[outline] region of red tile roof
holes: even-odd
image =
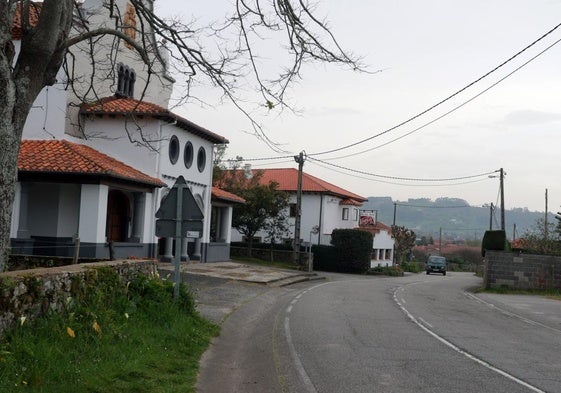
[[[13,22],[12,27],[12,38],[18,40],[22,38],[22,27],[21,12],[22,4],[21,2],[17,4]],[[35,26],[39,20],[39,16],[41,11],[42,3],[32,2],[29,8],[29,22],[30,26]]]
[[[217,187],[213,186],[212,189],[212,199],[222,200],[224,201],[238,203],[245,203],[245,199],[242,198],[234,194],[221,189]]]
[[[126,97],[112,96],[103,99],[95,103],[86,104],[82,104],[80,110],[80,114],[86,115],[135,116],[140,117],[145,116],[157,118],[171,123],[175,121],[177,126],[203,138],[211,142],[220,144],[229,143],[227,139],[204,128],[176,114],[161,106],[148,102]]]
[[[341,205],[356,206],[362,206],[362,203],[359,202],[355,200],[348,198],[347,199],[341,200],[339,204]]]
[[[163,181],[145,174],[121,162],[88,146],[78,144],[63,140],[22,140],[18,160],[18,170],[20,174],[44,174],[83,175],[114,178],[155,187],[167,186]]]
[[[364,202],[368,199],[348,191],[304,172],[302,179],[302,191],[308,193],[322,193],[337,196],[346,199],[350,199],[357,202]],[[296,192],[298,183],[298,170],[294,168],[282,168],[278,169],[266,169],[252,170],[253,173],[262,172],[263,174],[260,180],[260,184],[267,184],[271,181],[278,183],[278,189],[283,191],[292,192]]]
[[[374,235],[379,233],[383,230],[387,232],[390,236],[392,235],[392,231],[391,227],[378,221],[374,226],[360,226],[356,229],[364,230],[373,233]]]

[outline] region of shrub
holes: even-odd
[[[371,268],[366,271],[367,276],[368,275],[376,275],[397,276],[402,276],[404,275],[404,271],[402,270],[400,266],[393,266],[389,267],[383,266],[379,266],[377,267]]]
[[[507,239],[505,230],[496,230],[492,231],[490,230],[485,232],[482,242],[481,248],[481,252],[483,257],[485,256],[485,251],[489,250],[510,251],[510,244]]]
[[[332,231],[331,239],[331,243],[335,246],[337,255],[339,260],[339,266],[342,272],[361,273],[365,273],[370,267],[371,256],[373,241],[373,237],[372,233],[363,230],[351,229],[337,229]]]
[[[312,252],[314,255],[314,260],[313,264],[314,270],[336,272],[340,270],[338,270],[339,260],[334,246],[320,245],[312,245]]]
[[[416,262],[404,262],[400,264],[400,265],[403,271],[415,273],[418,273],[424,270],[424,263]]]

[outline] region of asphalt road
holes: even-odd
[[[394,393],[409,392],[494,392],[561,392],[561,302],[538,298],[491,295],[472,295],[467,289],[482,282],[471,274],[450,272],[447,276],[418,274],[400,278],[330,275],[330,280],[281,288],[265,288],[228,282],[226,288],[215,287],[217,296],[222,291],[242,294],[222,320],[222,333],[203,357],[197,388],[198,392],[390,392]]]

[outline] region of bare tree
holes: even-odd
[[[117,81],[114,62],[126,49],[144,63],[146,80],[141,81],[144,85],[142,96],[149,93],[150,78],[159,78],[172,87],[173,81],[168,71],[180,73],[186,82],[183,99],[191,98],[190,87],[195,83],[208,85],[217,89],[239,109],[251,122],[252,117],[237,94],[238,86],[249,84],[260,93],[262,107],[267,110],[286,106],[285,95],[290,84],[298,77],[303,64],[308,61],[315,61],[344,64],[354,70],[361,69],[358,60],[344,52],[324,21],[315,16],[314,7],[305,0],[235,0],[230,17],[219,25],[195,27],[194,23],[177,20],[165,20],[154,13],[152,0],[105,0],[101,1],[47,0],[35,3],[28,0],[5,0],[0,2],[0,187],[0,272],[4,268],[9,247],[11,214],[17,179],[17,160],[25,121],[35,100],[44,87],[53,85],[62,68],[66,73],[67,89],[74,92],[78,102],[68,102],[69,108],[107,96],[105,89],[114,93],[117,89],[116,82],[102,88],[97,83],[100,79]],[[256,42],[268,33],[282,38],[290,58],[288,65],[276,77],[266,78],[262,73],[259,54],[255,48]],[[86,53],[90,58],[88,71],[78,76],[76,63]],[[279,149],[253,120],[255,134],[271,147]],[[104,58],[97,57],[96,45],[110,45],[109,55]],[[211,36],[220,50],[210,50],[204,43]],[[93,15],[92,3],[103,8],[105,15]],[[130,136],[139,132],[132,120]],[[96,18],[106,18],[104,23],[90,23]],[[140,135],[140,140],[149,143],[150,137]]]

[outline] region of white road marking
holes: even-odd
[[[491,308],[495,309],[501,313],[510,317],[516,318],[526,323],[534,326],[538,326],[561,334],[561,330],[541,323],[524,317],[520,315],[514,313],[501,308],[482,299],[468,292],[464,292],[464,295]]]
[[[288,315],[284,318],[284,328],[289,352],[294,362],[294,366],[300,377],[305,387],[307,393],[317,393],[317,391],[311,380],[309,376],[305,370],[301,361],[297,353],[292,340],[290,330],[290,319]],[[286,311],[287,315],[291,313],[293,307],[304,294],[316,288],[321,286],[331,284],[329,283],[323,283],[307,289],[298,294],[291,302]]]
[[[467,352],[456,346],[456,345],[442,337],[418,321],[404,306],[397,297],[397,289],[393,294],[393,298],[396,303],[406,315],[409,319],[423,330],[453,350],[488,369],[501,375],[512,381],[521,385],[537,393],[548,393],[510,374]]]

